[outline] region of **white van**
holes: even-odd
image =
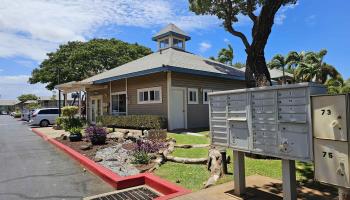
[[[59,109],[57,108],[45,108],[41,109],[38,109],[33,113],[29,122],[32,125],[39,125],[42,127],[46,127],[55,123],[56,118],[60,117],[59,116]]]

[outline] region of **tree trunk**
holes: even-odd
[[[246,48],[247,57],[246,64],[246,70],[245,75],[246,79],[247,87],[258,87],[263,86],[272,85],[270,74],[268,70],[265,58],[264,52],[267,41],[271,32],[272,27],[274,23],[275,14],[282,5],[283,0],[264,1],[266,3],[262,6],[260,14],[256,21],[254,23],[252,31],[252,36],[253,40],[250,46]]]

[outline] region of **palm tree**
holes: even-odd
[[[335,79],[334,78],[328,79],[325,83],[328,89],[328,93],[331,94],[348,93],[350,93],[350,79],[349,79],[346,81],[345,81],[340,77],[339,77]]]
[[[225,48],[221,49],[219,53],[218,54],[218,58],[217,60],[222,63],[232,65],[232,62],[234,58],[234,54],[232,46],[229,44],[228,43],[228,48]]]
[[[283,84],[287,83],[286,82],[285,73],[286,60],[284,56],[280,54],[276,54],[278,55],[275,55],[272,59],[267,65],[270,69],[277,69],[282,70],[283,74]]]
[[[300,80],[301,81],[306,81],[308,82],[313,81],[324,84],[329,78],[331,78],[336,79],[341,77],[341,76],[337,70],[333,66],[328,64],[324,62],[323,61],[324,56],[327,54],[327,50],[322,50],[319,52],[313,52],[301,53],[301,55],[298,59],[298,60],[293,61],[295,62],[297,67],[296,68],[294,74],[296,79]]]

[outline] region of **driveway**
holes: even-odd
[[[111,191],[114,189],[97,177],[88,172],[84,172],[83,168],[70,158],[50,144],[45,141],[30,130],[28,126],[19,121],[8,116],[0,115],[0,200],[45,199],[80,199],[84,197]]]

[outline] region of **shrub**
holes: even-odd
[[[103,125],[103,126],[110,127],[126,128],[137,129],[163,129],[167,127],[167,121],[165,117],[158,116],[154,115],[129,115],[127,116],[102,116],[98,117],[97,121]]]
[[[82,128],[84,126],[85,122],[83,119],[77,118],[60,117],[59,116],[56,120],[56,125],[62,127],[65,131],[69,131],[72,128]]]
[[[146,152],[142,151],[138,151],[134,152],[133,156],[134,158],[132,162],[134,164],[148,164],[150,161],[151,160],[149,155]]]
[[[161,142],[154,141],[148,140],[137,140],[136,143],[135,151],[142,151],[148,153],[155,153],[159,152],[160,149],[165,147],[165,143]]]
[[[64,117],[73,118],[74,118],[75,115],[78,114],[79,108],[76,106],[66,106],[62,108],[62,114]]]
[[[108,132],[105,128],[98,126],[90,126],[85,129],[86,136],[91,139],[92,137],[99,136],[106,137],[108,133]]]
[[[78,127],[72,127],[74,128],[70,128],[69,131],[71,134],[80,135],[81,134],[82,128]]]
[[[21,115],[23,114],[19,113],[15,113],[14,116],[14,118],[21,118]]]

